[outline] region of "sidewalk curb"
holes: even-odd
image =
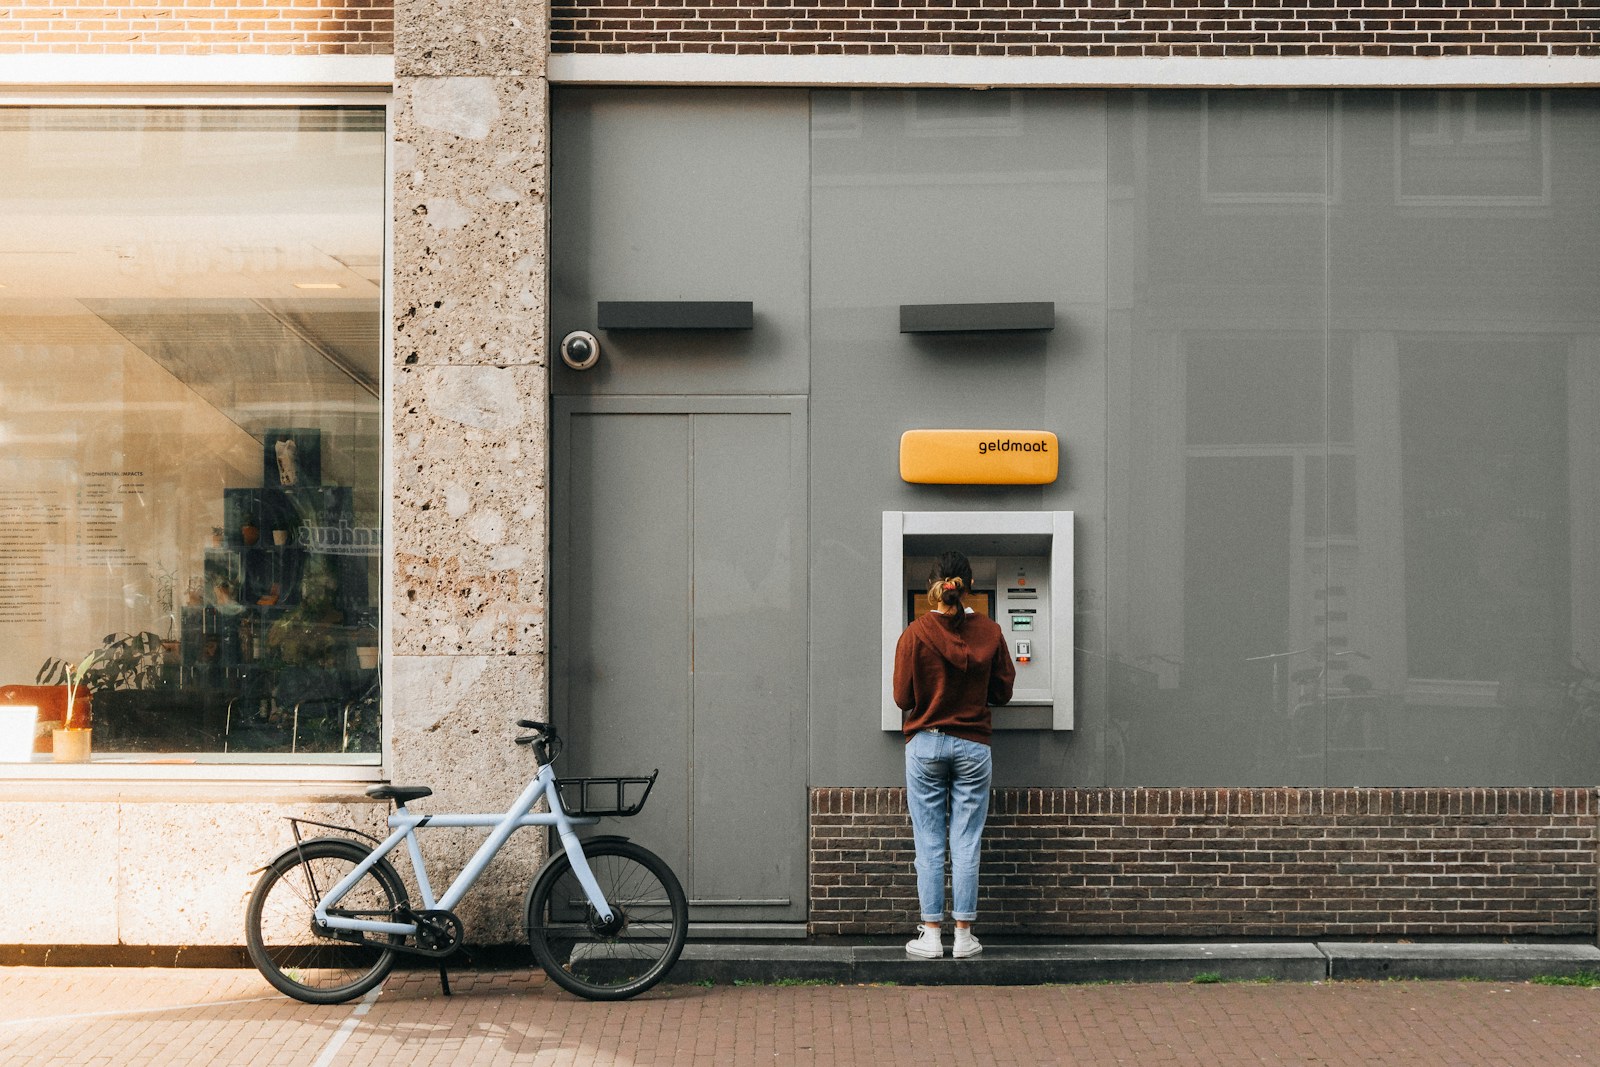
[[[1108,943],[988,942],[981,957],[963,960],[924,960],[908,958],[899,942],[851,943],[823,940],[708,940],[692,940],[666,980],[676,983],[772,983],[790,981],[849,984],[980,985],[1084,984],[1102,982],[1191,982],[1195,980],[1297,982],[1404,979],[1523,981],[1540,976],[1600,975],[1600,947],[1574,943],[1432,943],[1280,942],[1258,943]],[[242,949],[230,947],[49,946],[0,946],[0,967],[210,967],[249,969]],[[451,973],[536,969],[526,945],[470,946],[449,962]],[[399,970],[433,970],[435,963],[401,959]]]
[[[676,983],[774,983],[783,981],[918,985],[1021,985],[1117,982],[1267,981],[1308,982],[1335,980],[1436,979],[1525,980],[1535,977],[1600,973],[1600,948],[1590,945],[1342,943],[1287,943],[1205,944],[988,945],[981,956],[964,960],[924,960],[909,958],[899,946],[772,943],[699,943],[689,945],[667,979]]]

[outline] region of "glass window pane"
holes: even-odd
[[[0,245],[0,700],[37,703],[45,719],[62,718],[70,695],[75,723],[92,722],[96,759],[185,752],[199,759],[375,761],[379,734],[376,663],[381,526],[381,292],[384,213],[384,116],[377,108],[38,108],[1,108]]]

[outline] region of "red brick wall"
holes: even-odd
[[[1080,56],[1319,55],[1600,54],[1600,13],[1591,2],[1529,3],[1516,0],[1457,0],[1453,3],[1399,2],[1273,4],[1267,0],[1225,3],[1217,0],[1173,0],[1140,4],[1098,0],[1063,3],[1040,0],[826,0],[692,4],[670,0],[583,0],[552,5],[552,52],[560,53],[962,54],[967,55]]]
[[[70,0],[54,3],[27,2],[8,5],[0,0],[0,54],[391,54],[393,50],[393,0],[180,0],[176,3],[119,6]]]
[[[1586,789],[1274,789],[996,789],[985,839],[979,903],[980,923],[990,933],[1134,937],[1495,937],[1519,935],[1590,935],[1596,930],[1596,793]],[[829,788],[812,790],[810,808],[810,924],[816,935],[903,933],[917,915],[912,844],[903,788]]]

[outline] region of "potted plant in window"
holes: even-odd
[[[89,674],[103,649],[95,649],[76,664],[63,660],[47,659],[35,678],[40,685],[59,685],[65,688],[65,715],[61,726],[52,730],[52,751],[55,762],[86,762],[89,758],[91,747],[91,726]]]
[[[66,671],[67,698],[65,719],[62,727],[53,731],[52,744],[53,759],[57,762],[86,762],[90,758],[92,729],[90,725],[89,703],[87,699],[80,701],[75,698],[83,675],[91,666],[100,653],[98,649],[80,662],[75,679],[71,668]]]
[[[92,718],[114,721],[120,732],[128,734],[150,693],[163,686],[168,668],[161,637],[146,630],[135,634],[108,634],[99,646],[78,662],[54,659],[47,660],[38,673],[39,684],[67,685],[69,713],[61,732],[84,730],[85,734],[63,738],[69,754],[82,750],[86,759]]]

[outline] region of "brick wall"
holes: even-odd
[[[990,933],[1133,937],[1473,937],[1587,935],[1596,932],[1596,791],[1585,789],[1017,789],[995,790],[985,841],[979,903],[980,924]],[[818,935],[900,933],[913,924],[917,913],[912,841],[903,788],[830,788],[812,790],[810,806],[810,923]]]
[[[1390,56],[1600,54],[1600,12],[1586,2],[1534,4],[1509,0],[1275,4],[1268,1],[1175,0],[1142,4],[1097,0],[1069,3],[1038,0],[820,0],[685,3],[680,0],[581,0],[552,5],[552,52],[560,53],[936,54],[1050,56],[1293,56],[1350,54]]]
[[[37,54],[390,54],[393,50],[393,0],[181,0],[172,4],[112,5],[78,2],[6,4],[0,0],[0,53]]]

